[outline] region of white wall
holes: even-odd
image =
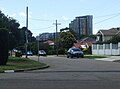
[[[92,54],[95,55],[120,55],[120,43],[116,44],[109,43],[111,44],[93,44],[92,47]]]

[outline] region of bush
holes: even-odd
[[[91,45],[90,47],[83,50],[84,54],[92,54],[92,52]]]
[[[0,31],[0,65],[6,65],[6,64],[8,60],[8,30],[1,28]]]
[[[22,57],[22,52],[15,52],[15,56],[18,57]]]
[[[66,49],[65,48],[61,48],[58,50],[58,54],[64,55],[65,53],[66,55]]]
[[[56,53],[56,51],[54,50],[49,50],[48,53],[48,55],[55,55]]]

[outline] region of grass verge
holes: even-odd
[[[99,55],[101,56],[97,55],[85,55],[84,58],[92,59],[101,58],[107,58],[107,56],[105,56]]]
[[[0,73],[1,71],[10,70],[22,70],[22,69],[26,70],[32,68],[32,69],[35,68],[41,68],[45,66],[46,66],[46,64],[35,61],[25,58],[11,57],[9,57],[9,59],[7,63],[8,64],[4,66],[0,66]]]
[[[120,60],[116,60],[114,61],[112,62],[119,62],[120,64]]]

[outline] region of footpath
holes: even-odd
[[[100,58],[95,60],[98,60],[107,61],[111,61],[120,60],[120,56],[109,56],[106,58]]]

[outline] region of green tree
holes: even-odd
[[[0,28],[0,65],[6,65],[8,58],[8,30],[2,28],[1,30]]]
[[[75,37],[74,36],[71,32],[67,31],[68,32],[61,32],[60,35],[59,43],[59,47],[64,48],[68,50],[69,48],[73,46],[73,45],[76,41]]]
[[[68,31],[72,34],[73,34],[76,39],[79,39],[78,35],[71,29],[67,27],[65,28],[60,29],[60,32],[67,32]]]
[[[6,14],[2,13],[2,11],[0,11],[0,28],[3,28],[8,29],[9,35],[9,51],[10,49],[12,53],[12,49],[15,48],[21,49],[24,50],[24,45],[26,41],[26,27],[20,28],[19,29],[20,24],[17,22],[18,21],[10,17],[4,15]],[[28,31],[28,41],[31,42],[35,42],[36,38],[35,40],[35,37],[32,36],[32,33],[29,29]]]
[[[20,40],[19,41],[19,36],[20,36],[18,28],[20,25],[16,20],[10,17],[6,16],[1,12],[3,11],[0,11],[0,28],[3,28],[8,29],[9,35],[9,49],[12,50],[16,45],[17,47],[17,43],[18,44]]]
[[[109,40],[104,43],[116,43],[120,42],[120,35],[116,35]]]

